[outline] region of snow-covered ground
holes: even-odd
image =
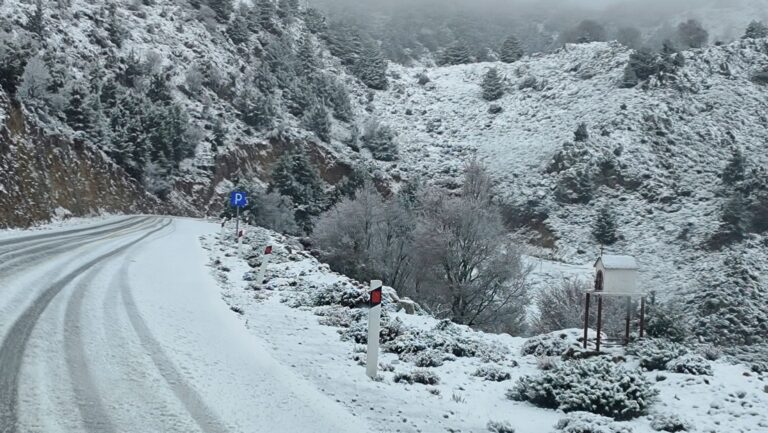
[[[439,383],[431,385],[395,383],[396,374],[417,370],[413,359],[383,350],[380,357],[380,380],[374,381],[367,378],[362,362],[365,358],[364,345],[340,338],[342,333],[360,329],[356,323],[364,322],[365,307],[313,306],[313,300],[330,290],[339,293],[362,285],[330,270],[303,251],[295,240],[261,229],[249,227],[240,253],[233,240],[234,227],[228,227],[224,233],[210,233],[200,239],[209,253],[211,270],[220,284],[222,297],[252,334],[264,340],[269,355],[309,381],[370,425],[376,432],[483,432],[489,421],[508,422],[519,433],[548,433],[564,413],[506,399],[505,394],[521,376],[539,373],[536,356],[520,354],[526,339],[502,335],[484,334],[454,325],[447,326],[427,315],[412,315],[394,311],[394,304],[384,306],[391,320],[401,320],[403,334],[421,333],[482,349],[477,356],[450,356],[441,366],[425,368],[439,377]],[[648,416],[613,424],[637,433],[653,432],[650,421],[661,414],[675,414],[692,423],[697,432],[768,432],[766,378],[750,372],[744,365],[733,365],[721,360],[708,363],[714,371],[714,376],[696,376],[665,371],[643,373],[661,393]],[[260,263],[260,253],[266,245],[274,245],[274,253],[266,273],[266,283],[257,289],[253,281],[254,267]],[[481,367],[496,367],[510,374],[510,379],[501,382],[487,381],[473,375]],[[560,275],[564,270],[548,263],[540,263],[540,272]],[[636,368],[638,362],[629,356],[627,368]],[[573,274],[583,274],[585,267],[573,267]]]

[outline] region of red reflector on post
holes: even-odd
[[[272,251],[273,247],[271,246],[267,246],[264,253],[265,255],[272,254]]]
[[[381,304],[382,300],[382,290],[381,288],[377,288],[370,292],[370,304],[372,307]]]

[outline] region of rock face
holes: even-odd
[[[49,220],[57,214],[83,216],[107,212],[189,214],[173,205],[163,203],[153,196],[148,194],[99,151],[88,145],[41,134],[39,131],[26,127],[24,112],[17,106],[10,103],[6,95],[0,91],[0,119],[4,120],[0,128],[0,228],[28,226],[32,224]]]

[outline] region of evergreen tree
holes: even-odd
[[[103,108],[99,94],[92,93],[87,102],[87,111],[91,114],[90,127],[87,134],[90,141],[108,154],[112,154],[112,144],[113,136],[108,117]]]
[[[503,80],[498,71],[497,68],[490,68],[485,74],[481,84],[482,90],[482,97],[487,101],[494,101],[500,99],[504,94],[504,85]]]
[[[577,142],[586,142],[589,138],[588,128],[586,124],[586,123],[581,122],[583,123],[580,123],[577,129],[574,134],[574,140]]]
[[[296,149],[285,154],[280,158],[273,169],[269,192],[276,191],[283,195],[291,198],[296,207],[295,212],[295,220],[305,232],[309,233],[312,229],[312,217],[319,215],[323,209],[325,200],[322,181],[317,171],[309,161],[305,149]]]
[[[35,4],[35,9],[33,13],[28,15],[28,19],[27,21],[26,28],[28,31],[37,35],[40,40],[45,39],[46,30],[45,23],[45,11],[43,5],[42,0],[37,0]]]
[[[69,89],[67,105],[64,111],[67,123],[75,132],[87,132],[90,128],[91,113],[89,113],[87,104],[89,97],[87,88],[81,83],[74,81]]]
[[[270,95],[262,93],[247,86],[241,93],[235,101],[235,107],[239,110],[241,118],[246,124],[258,130],[265,130],[271,128],[274,124],[276,113],[275,103]]]
[[[698,20],[690,19],[689,20],[678,25],[677,34],[678,39],[685,47],[696,48],[700,48],[706,45],[709,35]]]
[[[721,227],[710,243],[710,245],[716,248],[735,242],[740,241],[744,239],[749,230],[749,219],[747,201],[741,192],[735,191],[723,206],[721,216]]]
[[[115,3],[109,5],[109,14],[106,26],[106,30],[110,40],[118,48],[122,47],[122,43],[127,33],[123,26],[117,14],[117,7]]]
[[[329,77],[324,77],[329,83],[325,86],[326,92],[323,97],[332,105],[334,117],[339,120],[347,122],[352,120],[354,115],[349,95],[349,93],[343,83]]]
[[[234,44],[238,45],[243,44],[249,41],[250,37],[250,31],[248,27],[248,23],[243,14],[237,13],[234,18],[229,24],[227,28],[227,34]]]
[[[317,103],[305,114],[303,121],[304,126],[309,130],[315,133],[319,139],[325,142],[330,142],[331,136],[331,124],[327,110],[323,104]]]
[[[745,180],[746,159],[741,150],[737,148],[733,152],[722,174],[722,180],[725,185],[733,186],[742,181]]]
[[[307,28],[311,33],[316,34],[321,34],[325,33],[328,28],[325,17],[317,9],[313,8],[306,8],[304,15],[304,21]]]
[[[260,28],[272,34],[279,34],[279,29],[276,22],[277,8],[273,0],[258,0],[257,7],[257,20]]]
[[[658,73],[659,71],[656,55],[647,49],[642,49],[632,52],[630,55],[628,66],[634,73],[638,80],[645,80]]]
[[[459,40],[454,43],[445,49],[441,57],[441,64],[446,65],[452,65],[467,64],[472,62],[472,58],[468,47],[464,42]]]
[[[638,76],[635,71],[630,64],[626,64],[620,86],[622,88],[633,88],[637,86],[639,82]]]
[[[146,93],[151,101],[159,103],[170,103],[173,99],[170,89],[167,82],[167,78],[162,74],[153,74],[150,79],[148,88]]]
[[[355,65],[354,71],[356,76],[367,86],[372,89],[379,90],[385,90],[388,86],[388,81],[386,75],[388,65],[379,48],[375,43],[368,43],[362,52]]]
[[[749,23],[749,24],[743,37],[743,39],[755,39],[764,38],[768,37],[768,27],[763,22],[757,21],[753,21]]]
[[[357,29],[348,23],[340,22],[330,26],[324,34],[327,44],[329,50],[332,54],[340,59],[344,65],[350,66],[355,64],[363,49],[363,45],[361,37]]]
[[[224,148],[226,145],[226,138],[228,133],[226,124],[222,121],[221,117],[217,117],[213,125],[212,131],[213,135],[213,139],[211,145],[211,149],[212,153],[216,154],[220,148]]]
[[[229,0],[208,0],[207,4],[216,14],[217,20],[222,23],[226,23],[229,22],[230,17],[234,9],[233,1]]]
[[[298,65],[298,71],[300,75],[308,76],[316,72],[319,67],[319,64],[311,38],[307,34],[299,44],[297,55]]]
[[[601,245],[613,245],[618,239],[616,233],[617,228],[616,224],[615,217],[607,206],[602,208],[601,208],[599,212],[593,228],[593,236]]]
[[[33,49],[31,41],[23,36],[15,38],[9,34],[2,32],[0,35],[0,60],[0,87],[11,96],[15,95],[27,63],[32,54]]]
[[[299,0],[279,0],[278,11],[279,16],[284,19],[294,17],[298,14],[299,10]]]
[[[376,121],[372,121],[367,126],[362,138],[365,147],[369,149],[374,158],[381,161],[395,161],[398,156],[398,148],[395,140],[396,136],[394,131],[389,126],[380,124]]]
[[[523,50],[518,39],[514,36],[509,36],[502,45],[500,52],[500,61],[507,63],[513,63],[519,60],[524,54]]]
[[[301,78],[291,82],[285,90],[283,94],[288,112],[297,117],[303,116],[311,104],[312,104],[315,97],[314,88],[305,79]]]

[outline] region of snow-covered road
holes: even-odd
[[[198,240],[201,235],[218,230],[216,225],[193,220],[150,217],[121,217],[73,229],[0,238],[0,433],[33,432],[55,433],[60,432],[305,432],[362,433],[371,431],[365,423],[268,355],[264,342],[249,332],[221,300],[217,286],[205,266],[207,259]]]

